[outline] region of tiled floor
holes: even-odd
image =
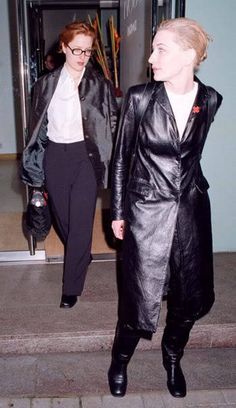
[[[190,391],[186,398],[178,400],[173,398],[166,392],[157,392],[138,394],[129,394],[122,399],[116,399],[109,395],[95,396],[59,398],[17,398],[7,399],[0,398],[0,408],[60,408],[142,408],[236,408],[236,390],[223,389],[221,390],[212,390]]]

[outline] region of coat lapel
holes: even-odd
[[[42,78],[43,83],[42,84],[42,90],[43,88],[42,96],[43,100],[47,107],[48,107],[49,104],[55,91],[60,75],[62,68],[61,66],[60,68],[51,73],[49,77]]]
[[[49,74],[44,77],[40,78],[40,88],[36,87],[34,96],[36,100],[35,104],[37,107],[35,112],[33,112],[31,123],[31,128],[32,136],[30,142],[30,144],[34,143],[38,136],[38,133],[42,124],[46,124],[47,116],[47,110],[52,97],[57,85],[60,75],[61,70],[61,66],[60,68]],[[41,92],[38,90],[41,89]]]
[[[162,108],[169,116],[174,117],[174,115],[168,98],[164,85],[164,83],[161,83],[160,86],[157,86],[155,91],[154,92],[153,99],[155,99],[159,104]]]
[[[196,118],[198,113],[199,113],[204,109],[205,109],[206,102],[208,98],[208,95],[206,87],[195,77],[195,80],[198,84],[198,91],[194,102],[193,107],[191,111],[189,119]]]
[[[203,83],[196,77],[194,79],[198,84],[198,89],[196,97],[192,108],[187,122],[183,136],[181,140],[181,143],[187,139],[190,135],[192,130],[196,123],[198,121],[202,119],[203,112],[205,112],[208,98],[208,94],[207,89]]]

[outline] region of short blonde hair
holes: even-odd
[[[212,39],[207,32],[203,29],[199,23],[194,20],[187,18],[182,17],[178,18],[172,19],[162,21],[157,29],[157,32],[164,30],[172,31],[176,36],[176,41],[183,49],[187,49],[191,48],[195,50],[196,54],[195,67],[199,66],[201,62],[207,58],[207,49],[209,43]]]

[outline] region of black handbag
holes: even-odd
[[[26,224],[26,228],[27,232],[31,234],[36,241],[43,241],[47,236],[51,228],[52,224],[52,220],[49,206],[47,193],[41,189],[33,190],[31,193],[29,202],[27,206],[26,216],[25,218]]]

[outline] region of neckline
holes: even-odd
[[[183,94],[181,94],[175,93],[166,88],[165,83],[164,86],[166,91],[168,95],[178,98],[180,98],[187,97],[193,94],[197,91],[198,87],[198,84],[195,80],[193,83],[193,87],[190,91]]]

